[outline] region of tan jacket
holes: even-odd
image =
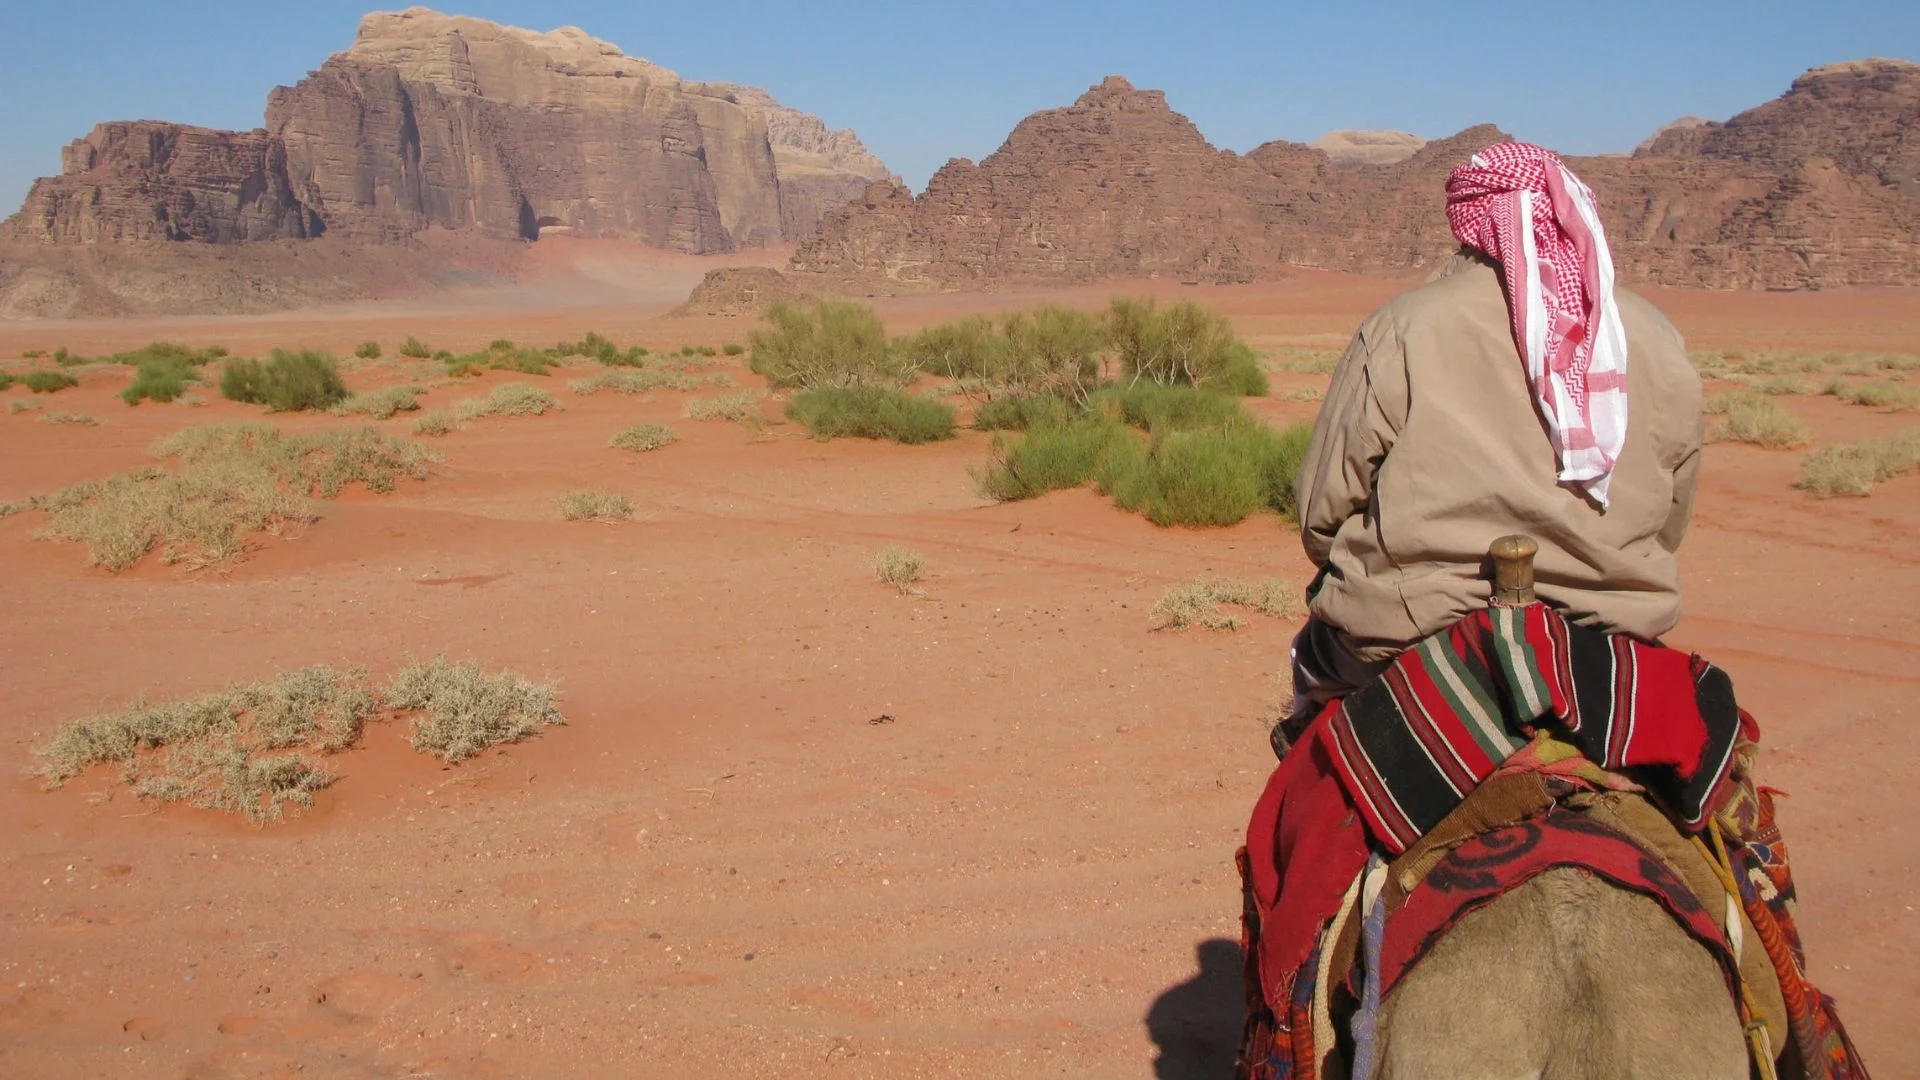
[[[1604,512],[1581,494],[1556,482],[1557,463],[1513,343],[1508,311],[1495,268],[1475,263],[1390,301],[1363,324],[1332,377],[1297,484],[1305,551],[1321,572],[1309,611],[1346,633],[1346,644],[1364,661],[1381,661],[1487,603],[1491,591],[1482,570],[1490,540],[1521,531],[1538,539],[1537,588],[1540,595],[1580,623],[1656,638],[1676,625],[1682,608],[1674,554],[1686,529],[1699,465],[1703,421],[1700,383],[1676,329],[1648,302],[1623,290],[1616,293],[1628,342],[1628,431]]]

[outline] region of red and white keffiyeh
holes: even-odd
[[[1498,261],[1512,319],[1514,340],[1560,461],[1559,481],[1578,485],[1604,508],[1611,474],[1625,441],[1628,415],[1625,335],[1615,301],[1613,263],[1592,193],[1552,152],[1535,145],[1509,142],[1490,146],[1450,173],[1447,184],[1447,217],[1457,240]]]

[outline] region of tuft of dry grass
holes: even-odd
[[[685,404],[684,415],[691,419],[700,420],[718,419],[739,422],[757,418],[760,414],[759,404],[766,395],[756,390],[744,390],[739,392],[703,399],[691,399]]]
[[[664,447],[678,441],[678,434],[674,429],[666,425],[650,423],[638,423],[616,434],[610,441],[610,447],[637,452],[646,452]]]
[[[518,741],[534,734],[543,725],[561,725],[565,721],[556,704],[556,689],[508,672],[488,675],[472,662],[451,662],[442,656],[410,665],[394,676],[384,691],[384,705],[391,710],[421,713],[413,719],[410,741],[413,748],[455,764],[491,746]]]
[[[43,402],[23,399],[15,399],[9,403],[9,413],[15,415],[40,410],[45,407]]]
[[[608,522],[631,520],[633,513],[632,504],[625,496],[617,493],[586,490],[568,490],[558,497],[559,509],[564,519],[569,521],[586,520]]]
[[[880,550],[875,560],[875,571],[879,581],[893,586],[903,593],[912,592],[912,586],[922,578],[925,566],[924,557],[918,552],[896,545],[887,545]]]
[[[1920,428],[1910,428],[1890,435],[1824,447],[1809,454],[1803,459],[1797,486],[1819,498],[1842,496],[1866,497],[1878,484],[1920,469]]]
[[[1714,395],[1705,401],[1705,412],[1722,417],[1708,430],[1709,441],[1740,441],[1771,449],[1781,449],[1806,444],[1810,435],[1806,423],[1763,394],[1747,390],[1728,394]]]
[[[1155,605],[1150,614],[1153,630],[1180,629],[1197,624],[1207,629],[1232,630],[1244,625],[1244,619],[1222,607],[1236,607],[1278,618],[1291,618],[1300,614],[1297,588],[1283,581],[1270,579],[1256,584],[1217,576],[1204,576],[1169,589]]]
[[[342,671],[323,665],[282,672],[267,682],[241,683],[202,696],[155,704],[141,700],[125,711],[88,716],[65,725],[33,753],[45,786],[55,789],[97,764],[119,765],[119,779],[139,797],[240,814],[257,823],[282,820],[286,806],[311,807],[314,793],[336,778],[319,760],[357,744],[367,724],[386,711],[414,713],[412,741],[415,748],[454,763],[493,745],[526,737],[543,724],[563,724],[553,689],[509,673],[485,674],[474,663],[450,663],[444,657],[406,667],[377,692],[363,671]]]
[[[445,407],[425,412],[413,425],[413,434],[439,436],[462,428],[470,421],[486,416],[539,415],[562,408],[550,392],[528,383],[514,382],[499,385],[486,395],[463,399]]]
[[[1824,393],[1849,404],[1884,409],[1891,412],[1903,412],[1920,411],[1920,387],[1884,382],[1849,383],[1836,378],[1826,386]]]
[[[697,374],[681,369],[647,367],[643,368],[624,367],[607,369],[569,383],[569,388],[577,394],[589,395],[603,391],[631,394],[660,390],[689,391],[707,387],[728,387],[734,385],[732,377],[724,372]]]
[[[1285,391],[1281,396],[1283,400],[1291,402],[1310,402],[1323,400],[1325,393],[1325,387],[1317,387],[1296,388]]]
[[[381,435],[370,428],[341,428],[290,435],[266,424],[221,424],[183,429],[154,443],[154,457],[180,459],[175,471],[151,466],[30,499],[27,507],[48,513],[50,521],[41,535],[85,544],[91,562],[117,573],[158,547],[165,561],[209,565],[240,555],[246,534],[264,531],[273,534],[314,520],[308,497],[334,498],[355,482],[377,493],[390,492],[401,475],[424,479],[433,457],[417,444]]]
[[[97,426],[99,422],[92,416],[85,414],[70,412],[48,412],[36,418],[41,422],[63,425]]]
[[[396,385],[350,394],[347,398],[330,408],[330,413],[334,415],[365,415],[375,419],[387,419],[402,411],[414,411],[420,408],[417,397],[422,391],[419,386]]]

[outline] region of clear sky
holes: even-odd
[[[1334,128],[1393,129],[1439,138],[1481,121],[1572,154],[1627,150],[1661,124],[1685,114],[1721,119],[1777,96],[1807,67],[1872,55],[1920,60],[1920,0],[1605,0],[1599,3],[1267,3],[1024,2],[689,2],[470,0],[442,9],[541,30],[572,24],[691,79],[754,84],[838,127],[850,127],[917,191],[948,157],[984,158],[1025,114],[1066,103],[1110,72],[1159,90],[1218,147],[1244,151],[1275,137],[1305,141]],[[16,208],[34,177],[58,172],[58,148],[102,120],[148,118],[243,130],[260,125],[269,88],[294,82],[350,43],[367,4],[326,0],[267,3],[218,0],[0,0],[0,217]]]

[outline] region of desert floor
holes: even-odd
[[[988,456],[982,433],[923,447],[811,441],[768,402],[763,427],[682,419],[685,394],[577,396],[552,377],[563,413],[485,420],[434,442],[446,459],[429,480],[320,504],[321,521],[218,572],[145,564],[119,577],[88,568],[78,547],[34,538],[40,514],[0,518],[0,867],[0,1074],[20,1077],[1219,1076],[1231,1060],[1240,1009],[1234,849],[1273,759],[1265,738],[1292,625],[1261,617],[1239,632],[1149,632],[1148,610],[1168,586],[1204,572],[1304,582],[1309,569],[1289,528],[1269,515],[1220,531],[1161,530],[1086,491],[997,506],[978,497],[966,469]],[[1891,481],[1868,498],[1815,501],[1792,489],[1800,453],[1715,444],[1683,561],[1688,613],[1674,639],[1725,666],[1765,729],[1764,779],[1782,789],[1812,967],[1881,1075],[1904,1075],[1920,1057],[1920,836],[1906,819],[1920,722],[1920,476]],[[392,723],[335,762],[343,778],[297,821],[267,828],[129,797],[103,770],[49,793],[30,774],[32,749],[65,720],[134,700],[192,694],[316,662],[390,670],[439,652],[558,681],[568,724],[452,768],[410,751]],[[418,337],[460,350],[503,336],[541,345],[590,330],[656,347],[746,340],[748,320],[661,318],[709,264],[574,244],[520,290],[276,316],[0,326],[0,358],[62,345],[89,354],[170,338],[248,351]],[[59,426],[0,411],[0,502],[134,467],[157,435],[193,424],[260,417],[253,406],[122,406],[125,371],[96,371],[46,404],[98,416],[98,427]],[[1652,292],[1697,346],[1920,352],[1920,293],[1889,290],[1783,295]],[[1223,309],[1258,347],[1339,347],[1368,309],[1407,284],[1307,272],[1269,285],[1195,288],[1140,282],[1052,294],[1088,306],[1117,291],[1192,296]],[[1828,398],[1783,398],[1824,443],[1914,423]],[[878,297],[892,329],[1031,301],[1033,296]],[[639,509],[625,525],[561,522],[553,497],[579,485],[625,492]],[[888,542],[924,552],[930,572],[918,596],[878,584],[871,563]],[[639,419],[673,423],[683,441],[644,456],[608,449],[608,436]],[[428,392],[428,407],[516,378],[498,374]],[[1311,419],[1315,405],[1273,397],[1255,406],[1274,420]],[[390,363],[351,370],[357,388],[406,377]]]

